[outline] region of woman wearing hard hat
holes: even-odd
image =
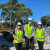
[[[23,39],[23,31],[21,29],[21,23],[19,22],[18,21],[17,26],[13,33],[14,41],[16,49],[17,50],[21,50],[21,47]]]
[[[43,45],[45,40],[44,29],[43,27],[42,29],[42,23],[40,22],[37,23],[38,28],[36,30],[37,41],[39,46],[39,50],[43,50]]]

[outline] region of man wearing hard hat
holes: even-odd
[[[29,50],[29,40],[31,45],[31,50],[34,50],[34,32],[35,34],[34,26],[32,24],[32,18],[29,18],[28,21],[28,25],[27,23],[24,27],[25,36],[26,46],[26,50]]]
[[[39,50],[43,50],[43,46],[45,39],[45,37],[44,32],[45,34],[44,29],[42,26],[42,23],[40,22],[37,23],[38,28],[36,30],[37,41],[39,46]]]
[[[23,40],[23,31],[21,29],[21,24],[22,23],[18,22],[16,27],[13,33],[14,41],[16,49],[17,50],[21,50],[21,48]]]

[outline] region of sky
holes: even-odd
[[[22,2],[23,3],[27,6],[25,7],[28,7],[32,9],[33,14],[34,15],[30,16],[33,20],[34,19],[35,22],[39,22],[42,16],[49,15],[50,15],[50,0],[18,0],[18,3]],[[0,0],[0,4],[1,2],[2,4],[10,0]],[[1,8],[0,11],[0,15],[2,11],[2,10]]]

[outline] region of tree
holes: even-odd
[[[10,28],[10,24],[8,22],[4,22],[3,25],[4,29],[6,29]]]
[[[41,22],[43,23],[44,27],[45,25],[50,26],[50,15],[45,15],[47,16],[43,16],[41,19]]]
[[[0,14],[0,21],[2,21],[2,18]]]
[[[32,20],[32,24],[36,27],[37,26],[37,22],[33,21]]]
[[[0,30],[1,28],[1,22],[0,24]]]
[[[0,4],[0,8],[2,8],[2,12],[1,15],[4,19],[6,21],[10,21],[10,26],[14,21],[18,21],[19,23],[20,20],[26,20],[27,17],[32,16],[30,15],[34,15],[33,14],[30,8],[25,6],[23,3],[21,3],[17,4],[17,0],[8,0],[10,1],[2,4]],[[25,19],[24,19],[24,18],[25,18]]]

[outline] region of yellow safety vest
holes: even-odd
[[[23,35],[23,31],[19,30],[21,31],[15,30],[15,35],[18,39],[22,39]],[[22,41],[19,42],[17,39],[14,39],[14,43],[22,43]]]
[[[36,30],[37,41],[45,41],[44,29],[43,27],[39,32],[39,29]]]
[[[29,24],[26,24],[26,28],[25,32],[26,32],[28,36],[31,36],[34,31],[34,26],[31,25],[29,28]]]

